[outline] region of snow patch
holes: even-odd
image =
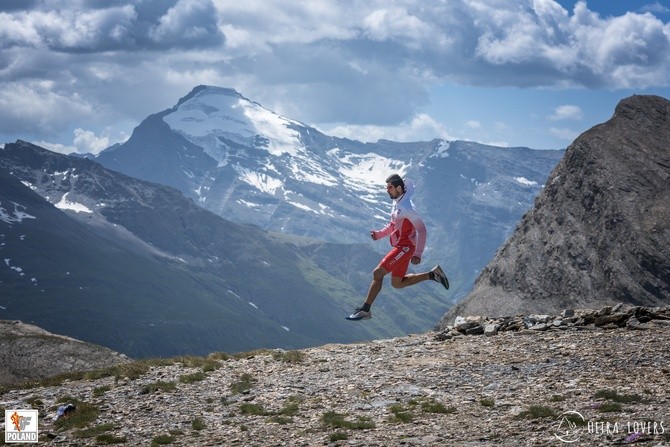
[[[338,160],[340,165],[338,170],[342,175],[347,186],[367,192],[377,194],[384,189],[384,180],[388,177],[389,173],[397,173],[404,176],[410,166],[400,161],[384,157],[374,153],[369,153],[361,155],[347,153],[343,153],[338,149],[328,150],[328,155]]]
[[[10,224],[15,223],[21,223],[25,219],[36,219],[36,217],[25,213],[26,207],[15,202],[11,202],[14,208],[11,212],[2,207],[2,202],[0,202],[0,221]]]
[[[450,148],[450,142],[445,140],[441,140],[437,148],[437,150],[435,154],[431,155],[431,157],[445,158],[449,157],[448,149]]]
[[[530,186],[536,186],[538,183],[534,181],[529,180],[524,177],[515,177],[514,179],[519,183],[523,185]]]
[[[239,179],[254,187],[260,191],[273,196],[277,190],[283,185],[282,181],[266,174],[246,169],[236,164],[234,167],[239,174]]]
[[[80,203],[75,202],[71,202],[67,200],[69,192],[64,194],[60,201],[54,206],[62,210],[68,210],[73,211],[77,213],[81,212],[88,213],[92,213],[94,212],[84,205]]]
[[[304,146],[300,140],[298,132],[289,127],[300,123],[280,116],[255,103],[224,90],[206,89],[183,103],[173,112],[163,117],[163,121],[194,144],[204,147],[209,156],[213,156],[219,164],[225,164],[225,140],[251,147],[267,150],[270,154],[278,156],[287,153],[295,156]]]

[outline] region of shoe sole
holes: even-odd
[[[439,265],[437,265],[434,271],[437,272],[440,278],[440,282],[448,291],[449,287],[449,284],[447,276]]]
[[[370,319],[372,318],[371,314],[370,316],[364,317],[354,317],[348,316],[344,318],[348,320],[351,321],[357,321],[366,319]]]

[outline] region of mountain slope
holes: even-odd
[[[650,306],[667,305],[670,300],[670,148],[670,100],[655,96],[634,96],[620,101],[611,120],[585,131],[568,149],[564,158],[552,173],[545,188],[539,196],[533,209],[525,215],[512,236],[478,278],[475,287],[465,300],[446,314],[442,322],[450,320],[457,315],[481,314],[554,313],[566,307],[596,307],[619,302]]]
[[[423,268],[439,262],[446,268],[452,283],[448,304],[455,302],[469,291],[477,274],[492,257],[541,189],[549,173],[563,156],[563,151],[535,151],[524,148],[500,148],[468,142],[435,140],[427,142],[399,143],[382,140],[376,143],[366,143],[328,136],[302,123],[275,114],[231,89],[199,85],[172,108],[150,116],[137,127],[128,141],[104,151],[95,158],[106,167],[140,178],[175,187],[202,206],[234,222],[250,223],[271,231],[310,237],[329,242],[370,244],[368,230],[383,227],[387,221],[390,203],[384,189],[384,178],[395,172],[414,178],[419,186],[415,199],[429,232]],[[371,245],[379,254],[387,249],[388,244],[378,243]],[[434,300],[444,300],[440,291],[427,290]]]
[[[5,261],[0,267],[0,317],[34,323],[48,330],[102,345],[135,357],[206,353],[219,350],[230,352],[265,347],[292,348],[331,342],[341,342],[399,335],[426,325],[430,313],[415,321],[406,321],[402,314],[382,314],[369,325],[353,325],[342,318],[361,299],[359,290],[368,281],[366,272],[353,278],[334,275],[315,264],[316,251],[324,251],[329,259],[337,253],[360,253],[340,261],[349,272],[365,272],[376,254],[363,245],[346,247],[291,241],[280,235],[271,235],[257,227],[232,223],[199,207],[175,190],[110,171],[90,160],[56,154],[22,141],[0,149],[0,257]],[[391,296],[387,301],[405,310],[408,305]],[[434,302],[430,311],[435,312],[440,303]]]

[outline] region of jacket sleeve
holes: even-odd
[[[427,231],[426,227],[423,221],[420,216],[416,213],[410,213],[407,217],[415,228],[416,236],[415,242],[416,246],[414,256],[421,258],[426,245]]]
[[[373,230],[374,237],[375,235],[375,240],[385,237],[391,234],[395,230],[393,222],[389,222],[385,227],[380,230],[374,231]]]

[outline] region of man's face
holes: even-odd
[[[395,186],[390,183],[387,183],[387,191],[391,199],[396,199],[403,195],[402,187],[400,186]]]

